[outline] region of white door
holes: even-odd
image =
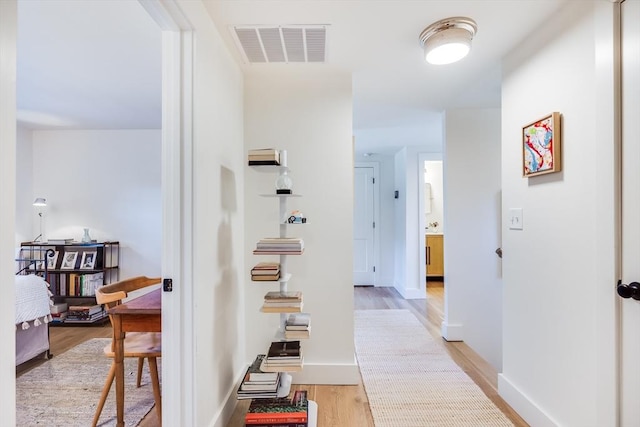
[[[375,274],[374,257],[374,230],[375,226],[374,219],[374,169],[371,167],[356,167],[354,170],[354,201],[353,234],[353,281],[354,285],[374,285]]]
[[[622,12],[622,167],[623,171],[622,188],[622,281],[625,285],[640,281],[640,119],[640,54],[640,0],[628,0],[621,4]],[[621,363],[621,427],[640,426],[640,302],[632,298],[621,300],[622,323],[621,328],[621,344],[622,348]]]

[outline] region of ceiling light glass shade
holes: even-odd
[[[469,52],[471,47],[471,42],[477,30],[476,22],[469,18],[461,17],[442,19],[428,27],[420,34],[420,41],[424,49],[425,57],[426,61],[432,64],[440,65],[452,63],[460,60],[466,56]]]
[[[36,198],[34,202],[33,201],[33,206],[35,206],[42,207],[47,206],[45,198]]]

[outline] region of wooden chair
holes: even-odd
[[[156,359],[161,356],[161,333],[141,332],[129,332],[124,338],[124,358],[133,357],[138,358],[137,379],[137,387],[140,387],[144,359],[148,359],[158,420],[161,420],[161,394]],[[102,304],[107,309],[119,305],[129,292],[160,283],[161,278],[150,278],[143,276],[139,276],[100,287],[96,291],[96,299],[98,304]],[[92,424],[93,427],[97,425],[108,394],[115,377],[115,370],[116,366],[114,361],[107,376]],[[114,358],[114,337],[111,343],[104,348],[105,357]]]

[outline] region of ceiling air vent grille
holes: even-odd
[[[250,63],[323,63],[326,59],[326,37],[327,33],[325,25],[305,26],[293,26],[234,26],[233,31],[237,44],[246,61]]]

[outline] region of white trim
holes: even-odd
[[[450,324],[444,320],[441,324],[441,334],[444,339],[449,342],[458,341],[463,341],[463,324]]]
[[[356,385],[360,383],[360,371],[354,355],[354,363],[346,364],[315,364],[305,362],[303,370],[299,372],[292,373],[293,381],[294,384],[317,384],[340,385]]]
[[[498,376],[498,387],[499,395],[530,425],[538,427],[555,427],[561,424],[556,422],[528,397],[504,376],[501,372]]]
[[[379,166],[379,162],[354,162],[354,169],[360,167],[369,167],[373,168],[374,188],[373,187],[374,206],[373,219],[376,225],[374,229],[374,243],[373,247],[374,255],[374,263],[376,270],[373,275],[374,279],[374,286],[378,286],[378,278],[380,274],[380,224],[381,226],[380,217],[380,189]]]
[[[163,31],[162,38],[162,167],[163,223],[162,278],[172,278],[173,292],[163,292],[162,304],[163,310],[162,323],[163,335],[162,398],[164,403],[162,413],[163,425],[193,425],[196,418],[196,403],[194,374],[195,366],[193,303],[192,268],[193,259],[192,218],[193,202],[192,164],[193,154],[192,150],[193,46],[193,34],[189,24],[175,0],[138,0]]]
[[[0,211],[0,283],[6,284],[13,283],[15,248],[16,166],[16,68],[17,46],[17,2],[13,0],[1,0],[0,5],[0,197],[2,204]],[[0,335],[12,338],[5,340],[0,351],[0,382],[3,388],[3,396],[0,400],[0,414],[2,414],[1,425],[14,426],[16,421],[16,403],[14,366],[15,366],[15,299],[15,290],[13,285],[4,287],[2,300],[0,302]]]

